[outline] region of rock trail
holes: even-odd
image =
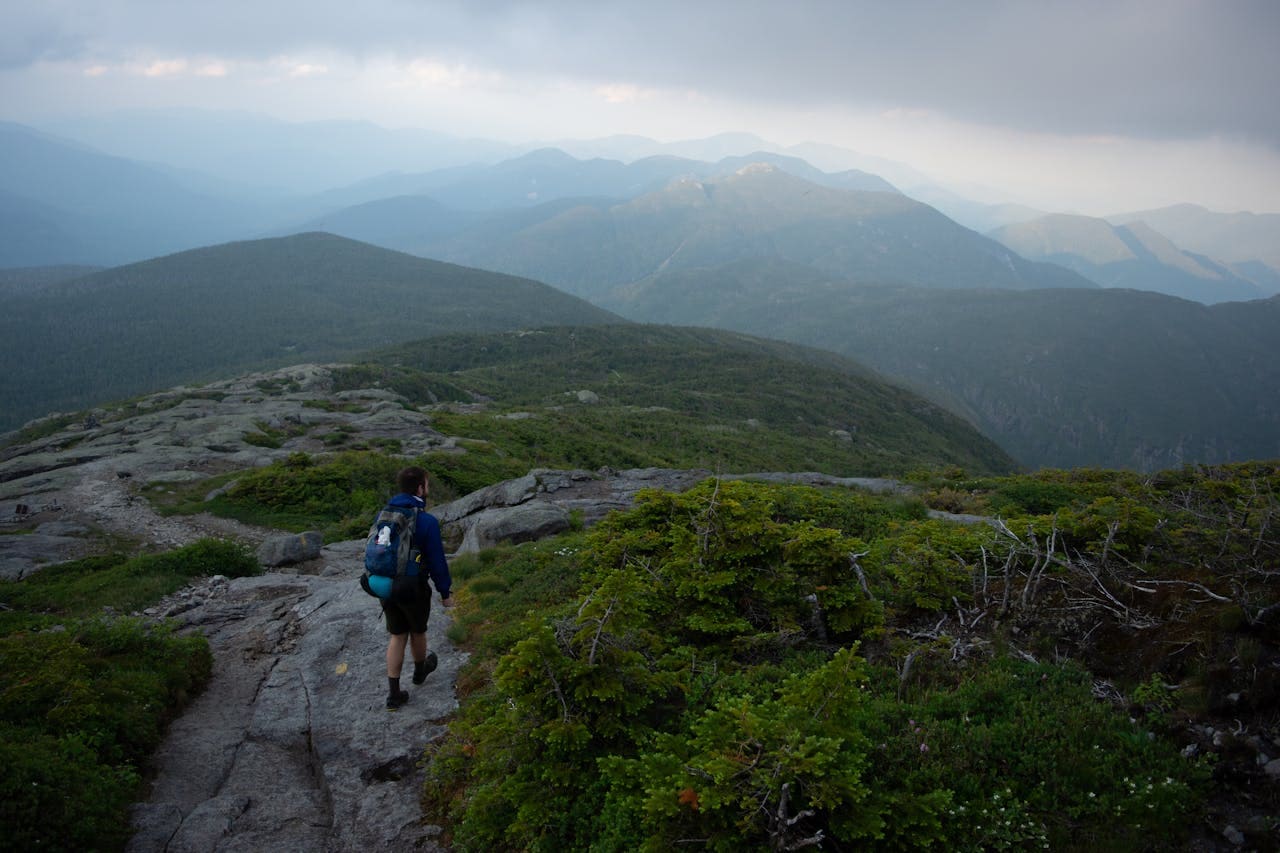
[[[369,847],[385,850],[438,850],[439,828],[423,824],[419,800],[422,776],[417,764],[427,744],[445,733],[445,722],[457,707],[452,684],[465,657],[444,637],[448,619],[437,601],[428,632],[429,645],[440,657],[440,666],[421,687],[404,680],[412,699],[396,713],[385,711],[385,635],[378,606],[355,583],[361,541],[326,546],[316,575],[269,573],[251,578],[213,579],[188,594],[198,602],[176,615],[182,630],[202,630],[209,639],[215,662],[211,683],[172,726],[153,758],[148,796],[134,810],[135,835],[127,849],[133,853],[196,851],[344,851]]]

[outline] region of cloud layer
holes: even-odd
[[[1246,137],[1280,148],[1280,111],[1273,102],[1280,85],[1280,5],[1270,0],[1078,0],[1054,2],[919,0],[894,4],[823,0],[703,2],[451,2],[292,0],[266,3],[235,0],[198,4],[129,0],[46,0],[40,4],[10,4],[0,42],[0,67],[14,69],[42,61],[80,60],[91,66],[125,62],[215,64],[267,61],[282,55],[336,54],[358,62],[384,58],[476,68],[510,77],[568,78],[599,86],[698,90],[717,96],[829,107],[924,109],[956,119],[1032,131],[1172,138],[1222,134]]]

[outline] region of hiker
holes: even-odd
[[[443,547],[439,521],[425,510],[425,500],[429,487],[428,473],[420,467],[406,467],[397,474],[398,493],[388,504],[388,508],[417,509],[417,521],[413,536],[413,546],[418,560],[407,567],[412,585],[408,596],[380,599],[390,637],[386,653],[386,660],[389,689],[386,705],[388,710],[397,710],[408,701],[409,695],[399,684],[406,644],[411,648],[414,664],[412,681],[419,686],[438,665],[436,652],[428,653],[426,633],[431,603],[431,589],[426,580],[428,576],[438,592],[445,607],[453,606],[450,591],[452,582]]]

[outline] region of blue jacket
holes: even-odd
[[[440,527],[438,519],[425,510],[425,502],[417,496],[401,493],[394,496],[388,505],[393,507],[421,509],[417,517],[417,525],[414,535],[414,546],[421,555],[422,562],[433,584],[443,599],[449,597],[452,582],[443,546]],[[408,573],[415,574],[418,570],[414,564],[409,564]]]

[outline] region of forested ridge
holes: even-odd
[[[822,347],[852,358],[961,413],[1028,467],[1092,465],[1152,471],[1192,462],[1241,461],[1280,455],[1280,298],[1208,306],[1154,293],[1120,289],[938,290],[900,286],[875,286],[818,273],[793,263],[743,264],[668,273],[618,289],[599,303],[636,321],[696,323]]]
[[[1006,454],[961,419],[848,360],[823,351],[717,330],[632,326],[558,327],[488,335],[456,335],[424,340],[376,354],[372,365],[338,373],[342,382],[358,388],[374,378],[421,404],[450,393],[462,399],[489,399],[510,411],[532,406],[533,420],[459,413],[441,420],[453,432],[508,445],[509,452],[536,447],[556,433],[565,455],[541,460],[541,464],[583,467],[647,465],[701,466],[716,470],[817,470],[847,476],[904,473],[920,466],[955,464],[980,471],[1007,472],[1015,466]],[[595,394],[599,403],[560,411],[579,390]],[[593,449],[593,438],[620,437],[607,453]],[[678,447],[696,451],[700,445],[702,455],[672,454]],[[634,456],[643,446],[650,456]]]
[[[52,411],[74,410],[184,383],[211,380],[254,369],[313,361],[341,360],[371,349],[449,331],[505,329],[544,324],[621,322],[615,316],[536,282],[418,258],[315,232],[288,238],[237,243],[185,252],[7,295],[0,323],[0,350],[11,369],[0,376],[0,430]]]

